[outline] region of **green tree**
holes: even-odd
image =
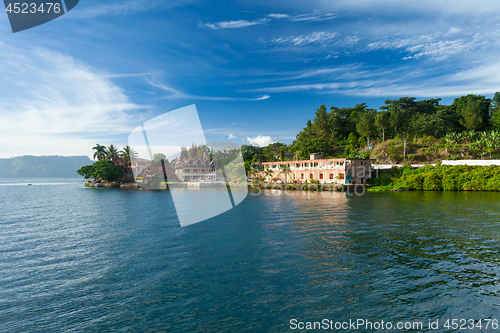
[[[152,164],[158,167],[160,167],[169,163],[167,159],[166,160],[166,155],[165,155],[161,153],[156,153],[158,154],[155,154],[153,159]]]
[[[291,168],[290,170],[290,165],[286,163],[284,163],[281,167],[282,174],[283,172],[285,176],[285,183],[289,182],[288,181],[288,173],[289,175]]]
[[[256,146],[252,145],[242,145],[241,148],[241,152],[244,160],[247,161],[257,161],[266,162],[263,152],[263,148],[261,147]]]
[[[401,128],[407,127],[414,117],[424,114],[433,114],[436,112],[436,108],[439,104],[440,98],[417,101],[415,101],[415,97],[403,97],[397,100],[385,100],[385,105],[379,109],[386,110],[390,113],[389,122],[394,132],[395,136]]]
[[[272,143],[265,147],[263,147],[262,152],[265,157],[268,161],[276,161],[276,160],[275,156],[280,154],[281,149],[286,149],[287,146],[282,143],[276,142]]]
[[[306,159],[309,153],[315,152],[316,146],[315,132],[312,123],[310,119],[309,119],[305,127],[302,131],[297,134],[296,140],[293,145],[292,151],[297,154],[299,159]]]
[[[99,179],[103,179],[109,181],[114,181],[118,179],[123,176],[123,169],[121,165],[115,165],[112,161],[108,160],[101,160],[96,162],[91,165],[84,166],[77,171],[78,174],[82,176],[86,179],[90,178]]]
[[[180,159],[181,161],[188,160],[189,158],[189,154],[187,148],[184,146],[182,146],[181,149]]]
[[[452,105],[440,105],[436,107],[436,116],[440,118],[443,122],[443,133],[461,131],[463,128],[459,122],[459,116],[456,110],[456,106]]]
[[[268,167],[270,166],[267,166],[264,173],[265,173],[266,176],[269,177],[269,180],[270,182],[273,176],[273,171]]]
[[[397,100],[385,100],[385,106],[381,107],[381,109],[386,110],[390,112],[398,111],[406,117],[411,117],[418,113],[425,113],[429,111],[429,104],[433,104],[434,100],[426,101],[427,100],[416,102],[414,97],[403,97]]]
[[[375,117],[375,125],[378,130],[382,131],[382,142],[385,142],[385,131],[389,128],[390,124],[390,113],[387,111],[379,111]]]
[[[353,108],[337,108],[332,106],[330,109],[329,118],[329,122],[331,127],[332,135],[332,142],[335,137],[347,137],[350,133],[355,131],[355,125],[352,124],[351,119],[351,115],[353,111]]]
[[[116,147],[112,144],[108,146],[106,150],[106,159],[111,161],[113,162],[117,159],[119,158],[119,153],[117,147]]]
[[[96,151],[95,152],[93,156],[94,159],[101,160],[106,158],[106,147],[102,145],[98,144],[91,149]]]
[[[76,171],[78,174],[82,176],[86,179],[92,177],[94,170],[94,165],[87,165],[82,167]]]
[[[350,133],[347,139],[347,145],[345,146],[344,153],[344,157],[349,158],[353,158],[357,157],[357,151],[358,139],[354,133]]]
[[[356,125],[356,129],[358,133],[361,137],[366,137],[367,146],[370,146],[370,138],[374,133],[376,128],[375,127],[375,114],[372,112],[365,112],[359,116],[359,120]]]
[[[319,109],[317,109],[312,125],[314,131],[316,142],[316,146],[319,152],[325,155],[330,155],[333,151],[332,132],[330,124],[330,118],[326,110],[326,105],[321,105]]]
[[[490,109],[489,110],[491,118],[491,123],[492,127],[496,130],[500,130],[500,92],[495,92],[494,96],[490,105]]]
[[[208,157],[209,155],[210,150],[207,145],[203,144],[198,145],[194,143],[193,142],[191,146],[187,151],[187,159],[191,159],[195,160],[199,158],[203,159]]]
[[[347,141],[348,145],[352,145],[350,146],[356,147],[357,145],[358,140],[355,134],[354,133],[350,133],[347,139]]]
[[[398,132],[398,129],[404,126],[405,120],[404,122],[404,117],[403,113],[399,110],[392,110],[394,111],[390,111],[390,114],[389,121],[394,133],[394,137]]]
[[[469,94],[469,95],[454,99],[453,105],[455,105],[460,118],[459,123],[467,130],[480,130],[484,129],[488,125],[489,111],[491,100],[487,99],[483,96]]]
[[[132,157],[133,158],[137,158],[138,154],[128,145],[127,145],[119,152],[119,156],[122,164],[126,166],[129,165],[130,165]]]
[[[440,118],[437,114],[421,114],[414,116],[410,122],[409,126],[410,132],[418,135],[422,135],[438,137],[439,136],[445,134],[445,125],[444,120]]]

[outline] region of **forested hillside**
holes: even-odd
[[[454,99],[452,105],[440,105],[441,98],[422,100],[417,100],[413,97],[405,97],[395,100],[388,100],[378,109],[371,109],[364,103],[349,107],[340,108],[333,106],[327,108],[324,104],[317,109],[313,119],[308,121],[305,128],[299,132],[294,142],[288,146],[276,144],[263,148],[243,146],[247,154],[245,160],[263,161],[277,159],[273,156],[273,152],[284,149],[296,154],[298,159],[308,159],[310,153],[321,153],[326,157],[373,158],[380,162],[394,163],[409,162],[432,162],[444,159],[479,158],[500,158],[500,93],[496,92],[492,99],[479,95],[471,94]],[[404,146],[406,140],[406,151]]]
[[[373,146],[391,139],[399,139],[405,136],[411,140],[422,137],[440,139],[451,133],[460,133],[466,131],[473,131],[478,132],[490,130],[500,131],[500,93],[496,92],[492,100],[479,95],[469,95],[456,98],[452,105],[439,105],[441,98],[416,101],[415,97],[404,97],[397,100],[388,100],[377,110],[368,108],[364,103],[344,108],[331,107],[329,112],[324,104],[316,111],[314,119],[309,121],[304,129],[297,135],[297,139],[290,148],[294,152],[298,153],[300,158],[306,158],[310,152],[319,152],[327,156],[359,156],[368,157]]]

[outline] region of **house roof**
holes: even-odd
[[[305,163],[329,162],[336,161],[349,161],[356,160],[373,161],[375,161],[371,159],[351,158],[338,158],[334,159],[328,159],[308,160],[287,161],[268,162],[264,162],[261,164],[265,165],[284,164],[284,163],[288,164]]]
[[[141,158],[135,158],[134,157],[133,162],[144,163],[150,163],[153,161]]]
[[[149,165],[148,167],[141,171],[140,175],[139,176],[143,175],[146,173],[148,173],[154,176],[164,176],[163,167],[153,165]],[[165,170],[167,177],[171,177],[172,175],[169,165],[165,165]]]
[[[207,168],[213,166],[213,162],[206,158],[200,159],[200,158],[196,160],[191,159],[182,161],[178,160],[176,161],[175,165],[175,169],[181,169],[189,167],[205,167]]]

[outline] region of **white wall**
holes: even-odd
[[[500,160],[443,160],[441,165],[466,165],[479,166],[500,165]]]

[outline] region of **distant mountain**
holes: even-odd
[[[80,177],[75,171],[83,166],[91,164],[94,162],[87,156],[21,156],[5,159],[0,159],[0,178],[57,178]]]

